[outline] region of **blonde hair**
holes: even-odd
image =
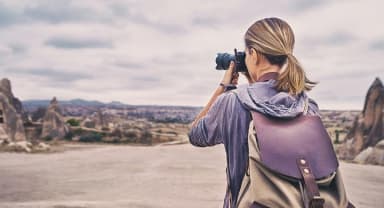
[[[309,80],[306,75],[304,70],[294,55],[292,54],[295,40],[294,38],[294,34],[290,26],[284,21],[278,18],[273,17],[271,18],[265,18],[255,22],[247,31],[245,35],[245,44],[247,48],[254,48],[258,54],[262,54],[271,64],[276,64],[282,67],[285,63],[287,68],[279,74],[275,87],[279,91],[284,91],[294,95],[300,94],[303,90],[307,91],[311,90],[317,83]]]

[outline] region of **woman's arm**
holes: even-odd
[[[189,134],[188,134],[191,144],[202,147],[215,145],[223,142],[222,134],[224,123],[228,122],[226,115],[228,110],[231,109],[230,103],[232,104],[229,99],[233,99],[228,96],[220,96],[224,91],[224,87],[220,87],[215,90],[211,98],[208,103],[204,108],[198,115],[192,124],[192,127]],[[234,67],[232,63],[229,68],[226,72],[222,81],[223,84],[237,84],[238,73],[234,73]]]
[[[192,123],[192,127],[193,127],[197,124],[199,120],[205,116],[211,107],[214,102],[216,101],[217,97],[223,93],[224,91],[224,86],[219,86],[214,92],[210,99],[206,105],[201,112],[200,112]],[[236,85],[238,80],[238,74],[239,73],[235,72],[234,62],[232,60],[228,69],[225,73],[221,83],[225,85],[232,84]]]

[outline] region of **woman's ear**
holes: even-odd
[[[259,60],[258,54],[254,48],[250,48],[249,53],[251,57],[252,63],[254,63],[256,65],[258,64],[258,60]]]

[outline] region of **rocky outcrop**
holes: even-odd
[[[382,141],[373,147],[368,147],[365,149],[355,157],[354,162],[366,164],[383,165],[384,165],[384,140],[380,140]]]
[[[69,127],[66,124],[62,115],[57,99],[54,97],[51,101],[49,106],[44,116],[43,121],[42,133],[41,137],[47,139],[60,139],[64,138],[69,131]]]
[[[10,142],[7,140],[1,140],[0,138],[0,151],[11,152],[20,152],[29,153],[46,152],[50,151],[50,145],[40,142],[34,145],[31,142],[25,141]]]
[[[384,139],[383,113],[384,107],[384,88],[383,84],[379,78],[376,79],[370,88],[366,97],[363,111],[364,123],[364,129],[367,133],[367,139],[363,142],[363,146],[372,146],[378,144],[379,140]]]
[[[85,117],[81,123],[81,126],[84,127],[89,128],[93,128],[98,130],[102,130],[108,128],[108,124],[106,116],[102,111],[101,109],[98,109],[96,113],[95,111],[90,117]]]
[[[96,129],[99,129],[100,130],[107,127],[107,124],[106,119],[102,111],[99,109],[96,114],[96,116],[94,116],[95,120],[95,125]]]
[[[370,87],[367,93],[363,110],[361,114],[356,117],[351,129],[345,138],[343,143],[337,150],[338,154],[341,159],[354,160],[358,162],[372,163],[373,159],[366,159],[369,158],[373,158],[369,155],[376,155],[375,158],[380,158],[379,153],[384,155],[383,151],[375,150],[379,148],[374,147],[384,138],[383,113],[384,105],[384,88],[383,84],[379,78],[376,78],[372,85]]]
[[[96,125],[95,121],[89,118],[85,118],[81,123],[81,126],[88,128],[95,128],[96,126]]]
[[[4,141],[0,141],[0,148],[2,151],[15,152],[22,152],[31,153],[32,151],[32,143],[25,141],[12,142]]]
[[[9,103],[13,106],[18,114],[23,114],[23,110],[21,101],[13,95],[11,84],[10,80],[6,78],[5,78],[0,81],[0,93],[4,94],[8,99]]]
[[[19,141],[25,141],[26,139],[25,132],[21,115],[22,111],[23,113],[21,102],[13,95],[10,81],[7,79],[2,79],[0,82],[0,138],[9,140],[10,142]]]
[[[23,121],[22,116],[24,112],[22,105],[19,99],[14,96],[12,91],[11,82],[7,79],[2,79],[0,82],[0,151],[22,152],[26,152],[28,153],[40,151],[40,152],[44,152],[49,150],[49,145],[40,142],[34,145],[27,140],[26,132]]]
[[[42,123],[28,123],[24,125],[26,136],[27,140],[31,142],[34,145],[41,141],[39,140],[42,132]]]

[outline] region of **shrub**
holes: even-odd
[[[336,129],[335,132],[335,139],[334,144],[339,144],[340,143],[339,138],[340,131]]]
[[[80,121],[72,118],[66,121],[66,123],[67,123],[71,126],[79,126],[80,125]]]
[[[84,133],[85,131],[81,128],[77,128],[79,129],[74,129],[73,132],[74,135],[80,135]]]
[[[74,135],[72,132],[68,132],[65,136],[64,139],[68,141],[71,141]]]
[[[152,133],[148,130],[150,129],[145,128],[147,129],[144,129],[143,133],[142,131],[141,143],[152,145]]]
[[[54,139],[50,136],[47,136],[43,138],[43,140],[48,141],[52,141]]]
[[[127,131],[125,132],[124,133],[125,138],[126,137],[133,138],[137,138],[138,136],[136,132],[132,131]]]
[[[89,134],[88,134],[80,137],[79,140],[81,142],[101,142],[102,140],[102,135],[98,133],[94,132]]]

